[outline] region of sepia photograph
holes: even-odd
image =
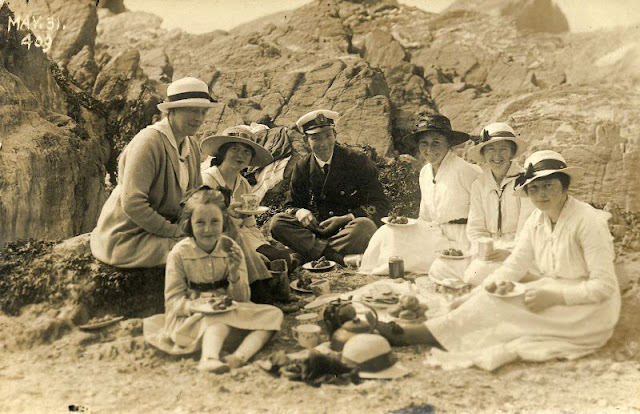
[[[0,0],[0,402],[0,413],[327,413],[433,414],[448,413],[640,413],[640,3],[636,0]]]

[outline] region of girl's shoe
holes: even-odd
[[[212,359],[208,358],[206,359],[201,359],[197,367],[198,370],[205,372],[211,372],[217,374],[221,374],[226,373],[230,371],[230,366],[217,359]]]

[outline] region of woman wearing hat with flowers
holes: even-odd
[[[532,153],[525,163],[526,171],[516,182],[516,191],[529,198],[536,208],[531,214],[518,237],[516,247],[499,269],[490,275],[483,284],[464,298],[452,304],[452,310],[443,316],[428,320],[425,324],[401,331],[385,325],[379,327],[393,344],[427,343],[437,341],[449,352],[432,351],[430,362],[435,365],[476,366],[490,370],[517,359],[541,361],[557,358],[574,359],[593,352],[608,341],[618,320],[620,308],[620,292],[613,265],[614,253],[612,238],[607,223],[610,215],[568,195],[569,186],[581,176],[581,169],[567,166],[563,157],[555,151],[545,150]],[[501,281],[521,282],[526,276],[535,280],[521,284],[523,295],[510,299],[492,296],[485,288]]]
[[[421,191],[421,198],[419,218],[416,225],[401,228],[384,225],[373,236],[362,259],[362,263],[359,271],[364,273],[383,274],[388,273],[388,260],[390,256],[403,255],[405,270],[418,273],[450,273],[445,263],[433,272],[430,269],[436,258],[434,251],[451,247],[466,250],[469,245],[466,235],[466,224],[468,217],[471,185],[481,173],[480,168],[465,161],[450,149],[465,142],[471,137],[465,133],[452,130],[449,119],[442,115],[429,115],[420,120],[415,131],[403,138],[408,145],[418,148],[419,153],[427,162],[420,172],[419,182]]]
[[[207,137],[201,143],[201,149],[202,153],[213,157],[212,161],[214,165],[202,172],[203,183],[212,188],[220,190],[227,198],[231,220],[235,225],[241,238],[238,242],[243,248],[247,262],[251,283],[257,280],[270,279],[272,276],[257,253],[272,261],[281,259],[286,261],[288,269],[292,269],[292,251],[285,249],[279,249],[269,244],[256,224],[255,215],[242,214],[236,211],[242,207],[242,196],[253,192],[252,188],[248,181],[241,175],[241,171],[250,166],[263,167],[274,161],[272,155],[262,146],[256,142],[256,137],[248,126],[240,125],[225,129],[221,135]],[[280,293],[276,292],[277,299],[288,299],[288,280],[285,275],[285,285]],[[260,289],[252,289],[253,292]]]
[[[486,167],[484,173],[472,184],[469,217],[466,231],[472,246],[471,251],[476,253],[476,257],[465,271],[464,280],[474,286],[479,284],[508,257],[515,244],[516,233],[522,226],[534,208],[529,199],[516,196],[514,189],[516,178],[524,171],[515,159],[523,153],[528,145],[520,138],[510,126],[504,123],[492,123],[483,128],[476,145],[469,150],[467,158]],[[478,246],[487,243],[493,247],[491,251],[481,252]],[[479,253],[486,253],[482,258]]]
[[[167,89],[167,100],[157,105],[159,110],[166,114],[164,118],[140,131],[127,145],[120,156],[118,168],[118,183],[103,207],[96,227],[91,234],[90,244],[92,253],[97,259],[111,265],[128,268],[161,266],[165,264],[169,251],[184,235],[176,223],[180,212],[180,202],[187,191],[201,185],[199,148],[192,137],[203,123],[207,110],[214,105],[214,101],[209,94],[207,84],[195,78],[187,77],[172,82]]]

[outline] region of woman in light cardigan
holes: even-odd
[[[184,235],[176,223],[180,212],[180,202],[186,192],[201,185],[199,148],[192,136],[202,125],[206,112],[213,104],[206,83],[194,78],[187,77],[174,81],[167,89],[167,100],[157,106],[166,115],[162,120],[141,130],[125,148],[120,156],[118,168],[118,183],[103,207],[96,227],[91,234],[90,245],[92,253],[98,260],[111,265],[126,268],[164,266],[169,251]]]

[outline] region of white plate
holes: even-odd
[[[295,290],[301,292],[307,293],[311,293],[314,292],[310,289],[307,289],[299,288],[298,285],[299,280],[297,279],[290,282],[290,287]]]
[[[466,286],[468,285],[463,281],[459,279],[451,278],[440,279],[436,278],[430,276],[430,279],[435,283],[442,286],[453,289],[459,289]]]
[[[77,326],[81,329],[86,330],[93,330],[108,326],[116,323],[120,321],[125,318],[123,316],[119,316],[107,320],[94,323],[89,323],[82,325]]]
[[[389,222],[389,218],[384,216],[381,220],[381,221],[386,224],[393,227],[403,227],[415,225],[417,223],[417,219],[412,218],[408,218],[408,223],[406,224],[392,223]]]
[[[235,211],[238,213],[246,215],[257,215],[262,214],[268,211],[270,207],[264,206],[259,206],[254,210],[236,209]]]
[[[492,296],[500,298],[507,298],[516,297],[524,294],[525,292],[525,288],[523,284],[516,282],[511,282],[515,285],[513,290],[510,292],[504,295],[500,295],[496,293],[492,293],[485,290],[487,294],[488,294]]]
[[[462,256],[456,256],[448,255],[444,254],[442,250],[440,250],[435,252],[440,258],[454,260],[460,260],[465,259],[470,257],[470,255],[468,254],[464,254],[464,252]]]
[[[321,271],[328,270],[332,268],[337,264],[333,261],[329,261],[330,264],[326,266],[313,268],[315,267],[312,266],[312,262],[308,262],[303,265],[302,267],[307,270],[314,271]]]
[[[216,314],[229,312],[237,307],[237,302],[233,300],[231,305],[224,309],[213,309],[210,300],[213,298],[200,298],[202,299],[197,299],[192,302],[190,306],[191,310],[195,312],[200,312],[206,314]]]

